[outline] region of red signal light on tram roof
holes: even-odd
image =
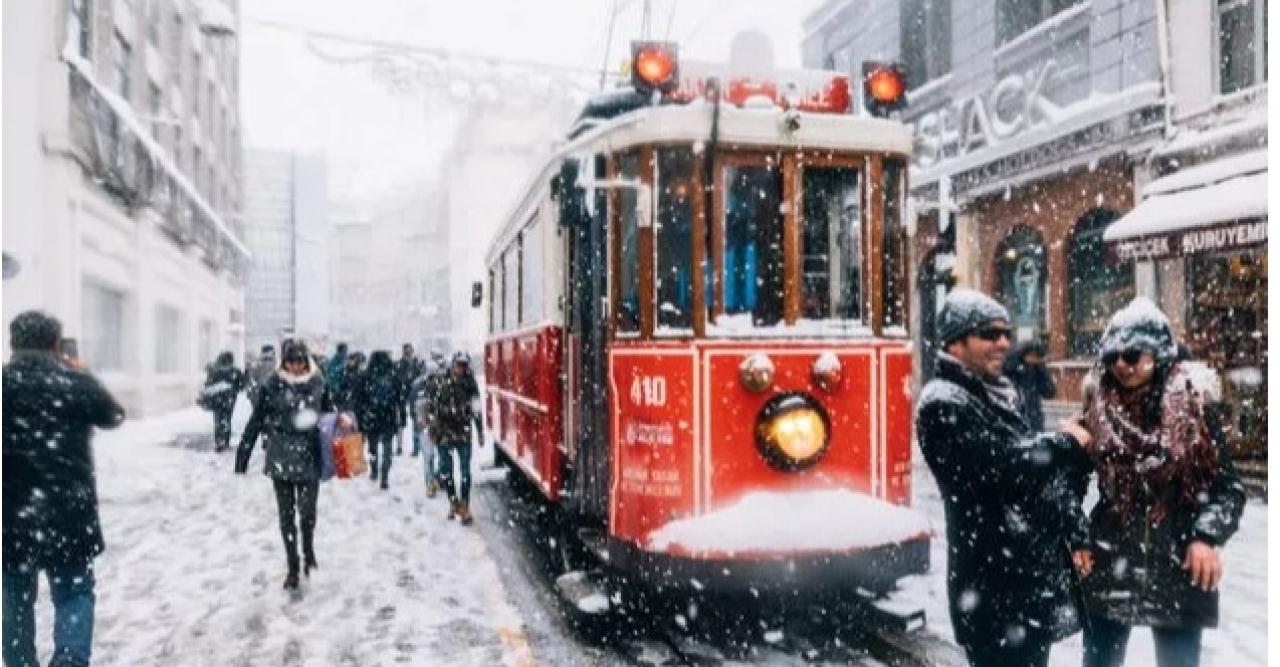
[[[676,44],[672,42],[632,41],[632,85],[638,92],[644,95],[656,90],[666,93],[676,88],[678,80],[678,61]]]
[[[877,117],[886,117],[889,112],[899,109],[905,105],[906,81],[897,63],[863,62],[863,105],[871,115]]]

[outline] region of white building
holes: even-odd
[[[330,226],[326,166],[323,158],[285,152],[248,150],[245,159],[245,202],[246,242],[253,255],[246,295],[247,308],[246,345],[250,353],[267,344],[276,346],[285,335],[296,335],[323,350],[330,334],[330,299],[329,262]]]
[[[384,348],[398,353],[401,343],[412,343],[420,352],[437,345],[447,346],[451,329],[448,282],[451,260],[444,193],[424,183],[408,183],[401,190],[404,194],[369,206],[367,212],[358,212],[363,208],[350,203],[334,228],[332,275],[334,314],[333,342],[344,341],[361,350]]]
[[[447,167],[444,177],[449,230],[449,301],[451,308],[452,346],[478,353],[487,334],[487,310],[471,307],[473,284],[486,281],[485,251],[531,178],[563,136],[579,109],[567,100],[541,100],[536,107],[500,106],[483,110],[471,115],[457,134],[456,149],[445,161]]]
[[[241,197],[238,44],[226,35],[238,22],[239,2],[36,0],[4,3],[4,252],[7,266],[18,270],[4,280],[4,352],[9,353],[7,322],[22,311],[39,308],[61,319],[66,336],[78,339],[82,356],[134,416],[190,405],[202,381],[204,363],[222,349],[243,349],[243,283],[248,257],[238,221]]]

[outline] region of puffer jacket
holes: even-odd
[[[245,473],[254,446],[260,433],[264,435],[266,455],[264,474],[275,479],[298,483],[318,480],[321,475],[319,420],[321,413],[333,412],[334,406],[322,375],[316,371],[313,362],[308,372],[301,376],[293,376],[280,369],[268,378],[254,397],[252,415],[245,427],[237,453],[235,467],[237,473]]]
[[[231,411],[234,407],[237,395],[244,389],[246,382],[246,376],[240,369],[233,364],[215,364],[209,368],[202,391],[205,406],[209,409],[218,412]]]

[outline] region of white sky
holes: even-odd
[[[614,0],[255,0],[242,2],[242,112],[246,147],[288,149],[325,154],[330,161],[331,191],[337,196],[376,196],[417,174],[427,174],[447,148],[462,109],[442,94],[393,94],[373,78],[367,66],[338,66],[323,62],[308,51],[300,34],[261,23],[281,22],[307,29],[518,60],[596,69],[603,65],[607,26]],[[725,61],[732,36],[745,29],[761,30],[773,40],[775,64],[792,68],[800,64],[801,21],[822,0],[651,0],[651,37],[678,40],[683,58]],[[644,0],[621,0],[608,66],[614,70],[629,54],[629,41],[640,36]]]

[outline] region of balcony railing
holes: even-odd
[[[93,180],[122,204],[130,216],[135,216],[144,208],[152,208],[162,220],[161,229],[181,247],[196,246],[203,262],[214,270],[226,269],[241,283],[247,274],[249,254],[247,249],[153,139],[125,101],[97,81],[91,64],[72,51],[64,51],[63,60],[69,65],[71,110],[69,121],[71,142]]]

